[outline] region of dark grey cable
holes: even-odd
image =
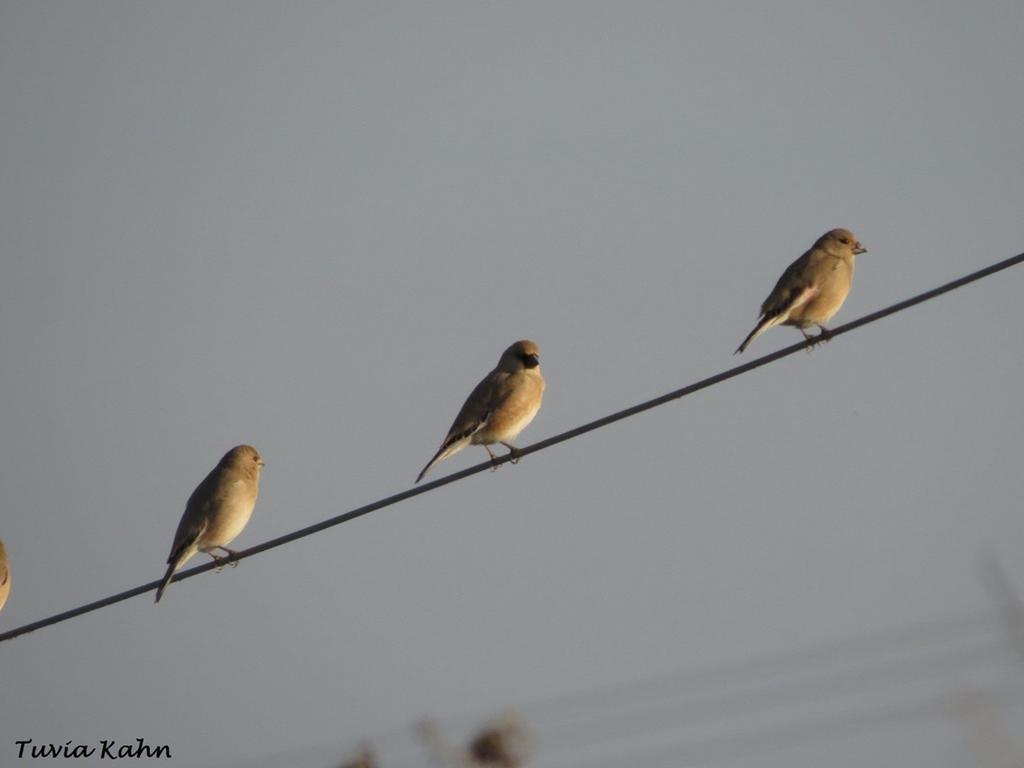
[[[808,339],[697,382],[535,443],[517,451],[519,457],[531,454],[699,391],[796,353],[817,343],[815,339]],[[487,461],[379,500],[239,552],[230,559],[235,562],[310,535],[484,471],[509,461],[513,456],[505,455],[493,462]],[[1024,261],[1024,252],[955,280],[857,319],[831,330],[830,337],[835,337],[1016,265]],[[136,596],[157,588],[159,580],[154,581],[4,632],[0,636],[2,642]],[[177,573],[171,581],[178,581],[195,576],[217,567],[213,561]]]

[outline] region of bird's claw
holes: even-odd
[[[811,339],[811,343],[809,347],[813,347],[830,340],[832,336],[832,332],[823,326],[818,326],[820,331],[817,335],[808,337]]]
[[[509,452],[506,457],[511,464],[517,464],[521,457],[521,453],[519,449],[510,443],[502,442],[500,444],[507,448]]]
[[[238,566],[238,561],[234,557],[238,554],[234,551],[223,547],[220,547],[228,554],[225,556],[219,556],[215,555],[211,552],[208,552],[209,556],[212,558],[216,565],[215,571],[219,573],[223,570],[225,566],[230,566],[234,568]]]
[[[823,326],[818,326],[820,330],[819,334],[814,335],[807,333],[805,330],[801,329],[804,337],[807,342],[806,351],[810,352],[815,347],[822,343],[830,340],[833,333]]]
[[[511,444],[502,442],[501,445],[505,446],[509,450],[509,454],[503,457],[497,457],[486,445],[485,447],[490,455],[491,467],[491,471],[495,471],[500,466],[500,462],[507,461],[512,464],[518,464],[521,454],[520,450]]]
[[[498,457],[491,451],[489,447],[485,445],[484,447],[488,454],[490,459],[490,465],[491,463],[490,471],[493,472],[497,470],[499,465],[498,462]]]

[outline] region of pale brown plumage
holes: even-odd
[[[433,466],[469,445],[483,445],[493,461],[496,457],[488,446],[499,442],[514,452],[515,448],[510,443],[532,420],[540,409],[545,385],[539,366],[539,346],[532,341],[522,340],[513,344],[504,351],[496,367],[475,388],[465,402],[437,452],[418,475],[416,482],[420,481]]]
[[[735,352],[742,353],[753,340],[770,328],[780,324],[795,326],[808,338],[812,338],[804,329],[815,324],[821,331],[819,338],[828,338],[828,331],[824,324],[841,308],[851,288],[856,255],[866,252],[853,233],[845,229],[833,229],[821,236],[814,245],[787,268],[762,306],[759,322]]]
[[[239,535],[249,520],[257,500],[260,473],[264,463],[256,448],[246,445],[239,445],[227,452],[217,465],[191,494],[176,532],[168,561],[168,568],[157,590],[155,602],[159,601],[173,574],[197,552],[204,552],[219,561],[212,551],[218,549],[233,555],[225,546]]]
[[[10,591],[11,583],[9,565],[7,553],[3,541],[0,539],[0,609],[1,611],[8,598]]]

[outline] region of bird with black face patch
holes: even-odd
[[[508,347],[501,356],[496,367],[473,390],[462,407],[437,452],[419,474],[415,482],[419,483],[433,466],[470,445],[482,445],[494,462],[497,458],[488,446],[500,443],[515,454],[517,450],[511,443],[534,418],[541,406],[545,382],[540,370],[538,344],[528,340],[520,340]]]
[[[821,236],[814,245],[787,268],[762,306],[759,322],[734,353],[742,353],[753,340],[770,328],[780,324],[798,327],[806,339],[828,340],[829,332],[825,325],[840,309],[851,288],[854,271],[855,256],[867,252],[851,231],[844,229],[833,229]],[[813,325],[820,329],[820,334],[812,336],[804,329]]]

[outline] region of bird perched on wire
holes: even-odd
[[[197,552],[205,552],[221,565],[224,561],[214,554],[212,550],[221,550],[230,555],[236,554],[225,546],[239,535],[250,519],[257,500],[260,474],[264,462],[256,449],[248,445],[239,445],[227,452],[216,466],[191,494],[176,532],[168,560],[168,568],[157,590],[155,601],[159,602],[174,573],[179,569]]]
[[[488,446],[498,443],[503,444],[513,455],[518,451],[511,443],[532,420],[540,410],[545,384],[539,365],[539,346],[530,340],[520,340],[508,347],[501,356],[496,367],[473,390],[462,407],[437,452],[418,475],[416,483],[420,482],[433,466],[470,445],[483,445],[493,463],[497,458]]]
[[[4,544],[0,539],[0,609],[2,609],[8,599],[11,584],[8,558]]]
[[[787,268],[762,306],[760,321],[733,354],[742,353],[753,340],[770,328],[780,324],[795,326],[800,329],[806,339],[828,340],[829,332],[825,325],[843,304],[850,290],[853,279],[855,256],[866,251],[853,233],[845,229],[833,229],[818,238],[814,245]],[[815,324],[820,330],[820,335],[812,336],[804,329]]]

